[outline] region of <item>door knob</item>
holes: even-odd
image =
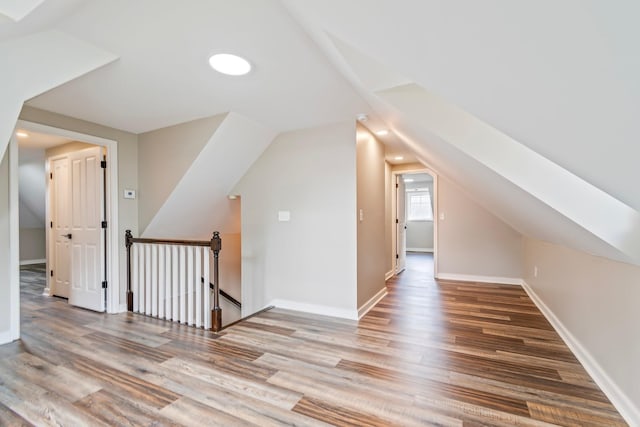
[[[72,235],[70,232],[69,234],[64,235],[62,236],[69,238],[67,239],[72,239]]]

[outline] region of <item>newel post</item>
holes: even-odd
[[[221,330],[222,326],[222,312],[219,303],[219,253],[221,250],[221,240],[219,232],[215,231],[211,240],[210,248],[214,256],[213,274],[214,286],[214,302],[211,317],[212,322],[211,322],[213,331],[217,332]]]
[[[131,289],[131,247],[133,243],[132,241],[133,237],[131,231],[132,230],[125,230],[125,243],[127,251],[127,311],[133,311],[133,293]]]

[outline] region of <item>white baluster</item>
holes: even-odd
[[[167,245],[165,248],[165,311],[165,319],[172,319],[171,309],[172,305],[171,300],[172,291],[171,270],[171,245]]]
[[[158,318],[165,318],[165,255],[165,251],[166,245],[159,245],[158,248]]]
[[[151,315],[157,318],[158,312],[158,245],[154,244],[151,247],[151,307]]]
[[[205,329],[211,329],[211,318],[210,307],[211,293],[209,288],[210,278],[210,249],[205,248],[203,252],[203,273],[204,277],[203,290],[203,304],[204,326]]]
[[[195,306],[195,326],[199,328],[202,326],[202,284],[201,280],[202,276],[202,247],[196,247],[195,250],[195,283],[194,283],[196,291]]]
[[[132,266],[131,277],[131,289],[133,293],[133,310],[134,312],[138,311],[139,291],[139,286],[138,267],[139,263],[138,256],[138,244],[132,244],[131,253],[131,262]]]
[[[146,293],[145,300],[145,314],[151,315],[152,311],[152,293],[151,270],[151,249],[150,245],[145,245],[145,289]]]
[[[171,319],[176,322],[179,321],[179,258],[179,248],[176,246],[172,246],[171,250],[172,254],[172,296],[172,315]]]
[[[139,251],[138,265],[139,277],[139,296],[138,303],[137,312],[144,313],[145,309],[146,290],[145,285],[145,267],[144,260],[146,247],[144,244],[140,244]]]
[[[180,293],[180,300],[179,304],[180,310],[180,322],[185,324],[187,319],[186,304],[186,250],[185,246],[180,246],[179,250],[180,252]]]
[[[187,269],[188,275],[187,280],[188,292],[187,296],[188,306],[187,319],[189,325],[193,325],[194,321],[194,281],[194,248],[190,246],[187,249],[188,258]]]

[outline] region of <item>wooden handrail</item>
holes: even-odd
[[[166,239],[144,238],[136,238],[132,237],[128,240],[132,243],[160,244],[178,245],[193,246],[202,246],[207,247],[211,245],[211,241],[188,240],[174,239]]]

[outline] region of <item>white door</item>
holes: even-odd
[[[52,273],[52,294],[60,297],[69,298],[70,293],[71,273],[71,257],[70,253],[71,247],[71,224],[68,191],[69,185],[69,162],[67,157],[52,160],[50,164],[51,180],[51,222],[53,246],[52,257],[50,261]]]
[[[105,293],[102,287],[102,280],[104,269],[104,243],[101,225],[103,214],[103,194],[104,188],[101,164],[102,156],[102,148],[98,146],[77,151],[69,154],[70,185],[71,229],[71,286],[69,300],[70,304],[97,311],[104,311],[105,303]]]
[[[406,200],[405,184],[402,175],[396,175],[396,253],[396,273],[399,273],[405,269],[406,261]]]

